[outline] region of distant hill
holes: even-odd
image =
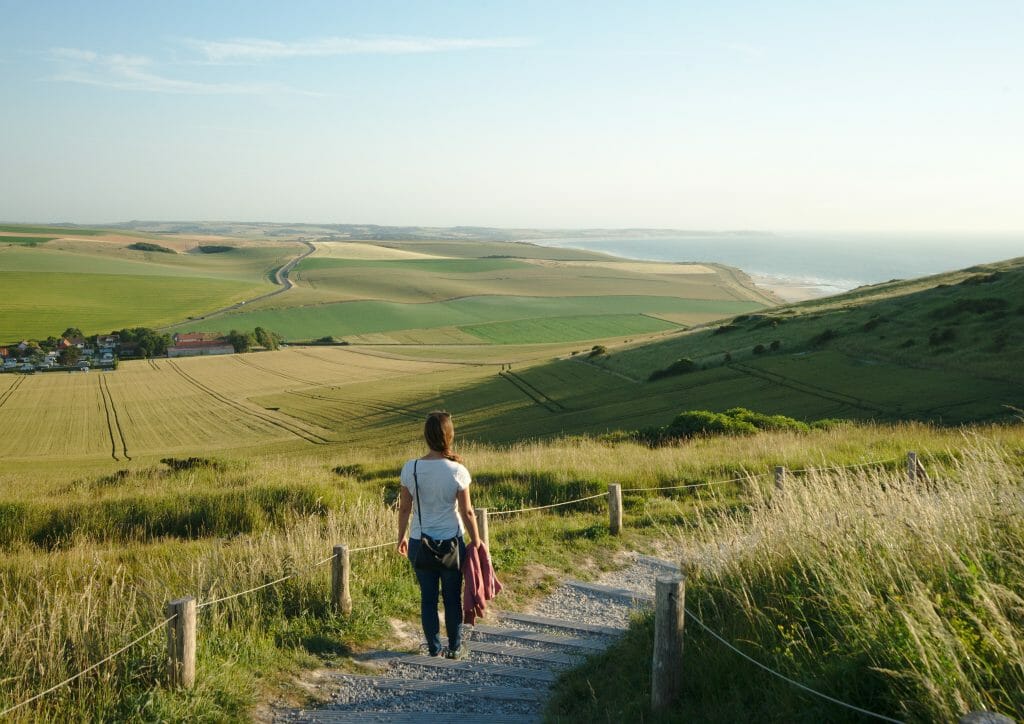
[[[480,419],[476,429],[479,435],[497,440],[518,435],[626,429],[668,423],[676,412],[689,409],[721,411],[737,406],[809,420],[830,417],[884,420],[921,420],[944,424],[1010,419],[1021,414],[1024,401],[1024,257],[925,278],[863,287],[842,295],[745,314],[648,343],[607,345],[607,353],[591,357],[583,350],[571,357],[514,372],[524,387],[542,394],[550,410],[518,411],[514,415]],[[467,391],[464,405],[482,391]]]

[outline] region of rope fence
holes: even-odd
[[[336,545],[331,555],[292,573],[254,587],[197,604],[192,596],[168,603],[168,616],[129,643],[78,673],[17,704],[0,711],[1,718],[75,681],[144,641],[165,627],[168,634],[168,674],[172,687],[189,688],[194,684],[195,668],[196,611],[203,609],[271,587],[306,574],[332,562],[331,600],[336,610],[348,615],[352,609],[349,581],[351,567],[349,554],[394,546],[394,540],[382,543],[352,548],[345,545]],[[508,515],[551,509],[602,498],[608,498],[611,532],[618,535],[622,528],[622,492],[664,491],[702,488],[770,477],[772,474],[759,474],[706,482],[671,486],[623,488],[617,484],[611,484],[605,492],[545,505],[495,511],[484,508],[475,508],[483,541],[489,544],[489,517]],[[687,616],[720,642],[761,668],[802,689],[837,704],[882,720],[902,724],[897,720],[867,711],[820,693],[754,660],[713,631],[686,609],[677,616],[680,622]],[[822,470],[834,470],[889,465],[899,461],[884,460],[823,468],[806,468],[790,471],[783,467],[775,467],[775,487],[780,489],[787,473],[803,473]],[[914,452],[907,455],[908,464],[907,473],[912,482],[928,479]]]
[[[818,691],[771,668],[748,655],[709,627],[687,608],[684,608],[685,615],[707,633],[723,645],[749,662],[770,674],[802,690],[837,705],[876,719],[897,724],[905,724],[900,720],[896,719],[867,710],[848,703]]]
[[[5,716],[41,698],[74,681],[117,657],[148,638],[174,620],[177,616],[172,616],[165,619],[126,645],[85,669],[57,684],[27,699],[0,712],[0,717]]]

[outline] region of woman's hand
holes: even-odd
[[[403,538],[398,542],[396,550],[398,554],[404,557],[408,556],[408,540]]]

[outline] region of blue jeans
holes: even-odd
[[[448,637],[449,650],[456,650],[461,646],[462,630],[462,573],[458,570],[430,571],[417,569],[413,569],[420,587],[421,597],[421,622],[430,656],[437,655],[441,650],[440,627],[438,612],[438,601],[439,589],[443,600],[445,612],[445,624]],[[409,561],[414,562],[421,543],[419,539],[410,538],[408,552]],[[466,552],[465,542],[459,537],[460,561],[464,560]]]

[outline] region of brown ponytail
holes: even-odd
[[[463,459],[452,451],[452,446],[454,439],[454,428],[450,413],[443,411],[435,411],[428,414],[424,427],[424,437],[428,447],[432,450],[443,454],[447,459],[461,463]]]

